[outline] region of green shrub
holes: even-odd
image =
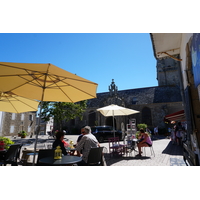
[[[20,131],[18,134],[18,136],[27,136],[27,133],[24,131]]]
[[[0,137],[0,141],[3,141],[5,145],[4,147],[5,149],[9,149],[10,145],[14,144],[14,142],[8,138],[4,137]]]
[[[137,127],[140,131],[141,128],[145,129],[143,130],[145,131],[147,127],[147,124],[138,124]]]

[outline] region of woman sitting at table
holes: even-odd
[[[139,139],[137,143],[139,153],[138,156],[141,156],[142,153],[141,148],[144,147],[148,147],[152,146],[152,142],[150,136],[147,134],[149,133],[147,133],[142,129],[140,129]]]
[[[61,146],[60,147],[62,151],[62,154],[67,155],[68,154],[64,146],[63,140],[64,138],[64,132],[58,131],[56,134],[56,139],[53,144],[52,147],[54,149],[56,149],[57,146]]]

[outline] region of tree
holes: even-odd
[[[49,121],[51,116],[52,117],[53,117],[55,121],[59,126],[59,130],[62,130],[63,124],[63,122],[67,122],[72,119],[75,119],[76,117],[80,117],[81,120],[83,117],[83,113],[84,113],[87,106],[86,103],[88,102],[85,100],[86,101],[81,101],[77,103],[59,102],[43,102],[43,107],[41,113],[41,119],[45,121]]]

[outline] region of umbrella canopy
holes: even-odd
[[[123,107],[117,105],[111,104],[111,105],[97,109],[97,111],[101,111],[99,112],[105,116],[116,116],[129,115],[139,113],[139,111],[134,110]]]
[[[115,138],[114,122],[114,116],[118,116],[129,115],[139,113],[139,111],[134,110],[123,107],[116,105],[112,104],[108,106],[107,106],[97,109],[97,111],[98,111],[102,114],[107,117],[108,116],[113,116],[113,128],[114,136]]]
[[[32,111],[36,111],[38,110],[38,106],[39,102],[34,100],[29,99],[15,95],[11,93],[5,93],[1,92],[0,95],[0,111],[6,112],[17,113],[27,112]]]
[[[76,102],[87,99],[96,98],[96,92],[97,84],[88,80],[71,73],[56,66],[52,64],[44,64],[22,63],[16,63],[0,62],[0,91],[6,92],[9,91],[17,95],[32,99],[43,101],[48,101],[71,102]]]
[[[186,119],[184,110],[181,110],[179,111],[165,116],[164,121],[185,121]]]
[[[92,98],[96,98],[96,94],[97,84],[88,80],[71,73],[56,66],[51,64],[45,64],[23,63],[16,63],[0,62],[0,92],[6,92],[8,91],[20,96],[41,101],[41,105],[38,123],[39,125],[36,131],[36,138],[34,148],[34,153],[33,164],[34,166],[36,148],[40,127],[42,104],[43,101],[49,101],[68,102],[72,102],[72,103]]]

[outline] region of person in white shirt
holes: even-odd
[[[158,135],[158,127],[157,125],[154,129],[154,135]]]
[[[93,147],[97,147],[100,146],[98,141],[95,136],[91,133],[91,128],[89,126],[85,126],[82,130],[83,137],[81,139],[78,143],[76,147],[78,157],[79,156],[81,156],[81,149],[82,151],[82,161],[76,164],[81,165],[87,165],[88,156],[91,148]]]

